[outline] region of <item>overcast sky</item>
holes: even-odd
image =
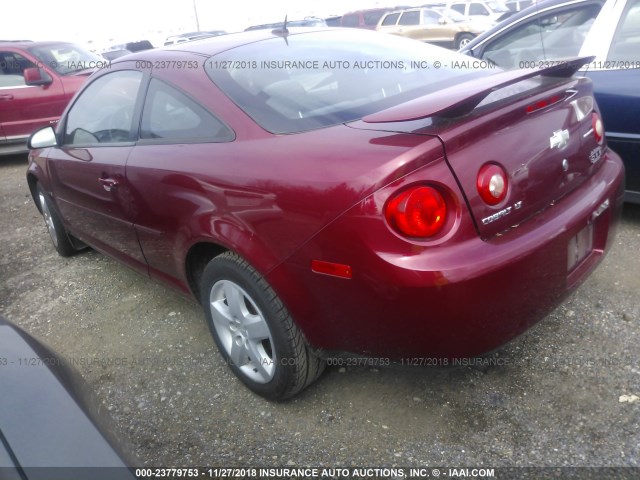
[[[242,30],[252,24],[273,22],[283,19],[286,14],[290,20],[312,15],[324,17],[356,9],[401,4],[419,4],[425,2],[392,0],[176,0],[2,0],[3,11],[0,32],[1,39],[64,40],[105,48],[112,44],[145,39],[151,40],[155,45],[169,35],[197,30],[194,9],[195,4],[201,30],[221,29],[230,32]]]

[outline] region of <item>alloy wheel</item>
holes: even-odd
[[[276,357],[273,345],[273,341],[269,327],[263,315],[253,299],[237,284],[229,280],[218,280],[211,289],[209,299],[213,324],[222,345],[229,357],[229,361],[233,363],[247,377],[257,383],[268,383],[274,376],[276,368]]]

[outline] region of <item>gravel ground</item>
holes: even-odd
[[[640,207],[627,204],[613,250],[597,271],[565,303],[532,330],[494,354],[494,365],[450,368],[367,367],[329,368],[319,381],[296,398],[283,404],[265,401],[242,386],[222,362],[208,331],[200,307],[93,250],[65,259],[57,256],[29,194],[25,179],[26,156],[0,158],[0,240],[0,313],[74,362],[121,429],[142,464],[149,466],[470,466],[640,466],[640,325]]]

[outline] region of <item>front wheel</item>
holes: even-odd
[[[42,188],[38,184],[37,191],[38,200],[43,217],[53,245],[56,250],[61,256],[66,257],[73,255],[76,251],[76,250],[63,226],[61,221],[51,204]]]
[[[209,327],[220,352],[236,376],[253,391],[268,399],[281,400],[294,396],[318,378],[326,366],[310,349],[285,307],[271,287],[245,260],[233,253],[227,252],[211,260],[203,272],[201,287],[201,297]]]

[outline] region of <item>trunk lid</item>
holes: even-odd
[[[364,118],[361,127],[386,129],[408,129],[417,134],[437,134],[443,143],[447,161],[465,197],[465,201],[474,219],[479,235],[485,239],[504,232],[535,216],[581,185],[600,166],[604,145],[599,145],[592,128],[592,112],[597,112],[590,81],[571,77],[572,72],[549,69],[540,71],[510,71],[488,76],[465,89],[463,84],[450,88],[441,95],[430,100],[422,98],[412,105],[400,106]],[[489,162],[503,167],[508,180],[506,197],[497,205],[488,205],[478,193],[477,182],[479,169]],[[581,59],[572,66],[577,66],[588,59]]]

